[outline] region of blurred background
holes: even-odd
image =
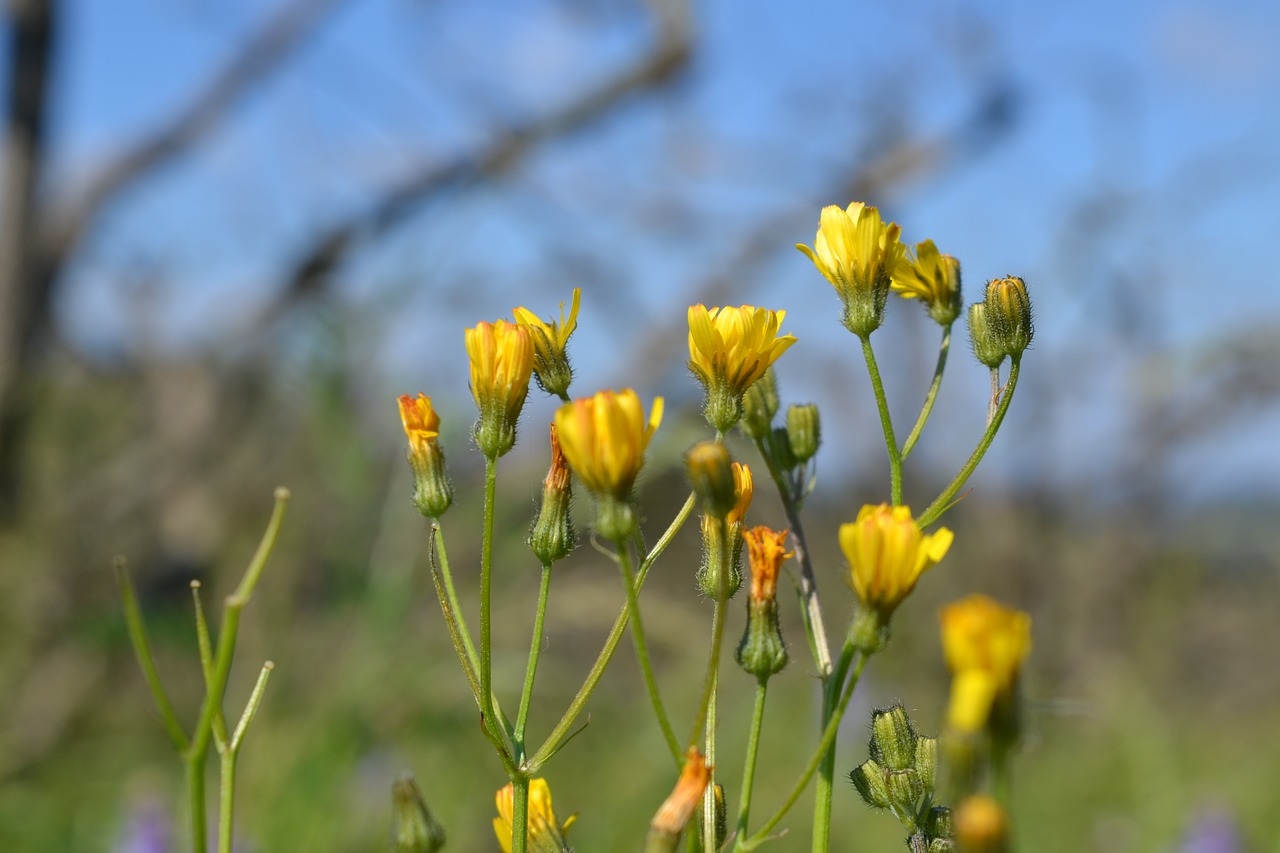
[[[940,604],[976,590],[1033,613],[1035,645],[1026,676],[1031,730],[1015,768],[1017,834],[1025,850],[1280,851],[1280,673],[1280,452],[1280,291],[1271,254],[1280,225],[1280,6],[1243,0],[1170,2],[815,4],[597,0],[9,0],[0,57],[5,116],[0,218],[0,850],[154,851],[183,849],[181,775],[128,645],[110,559],[129,558],[166,682],[185,722],[194,719],[200,690],[187,582],[198,577],[214,603],[237,582],[282,483],[295,495],[276,556],[246,614],[226,707],[236,715],[264,658],[277,666],[241,762],[238,834],[243,851],[384,850],[394,774],[413,770],[457,850],[492,850],[492,794],[506,780],[482,739],[429,584],[425,524],[413,508],[394,395],[422,391],[435,398],[458,495],[445,526],[464,597],[474,603],[482,467],[467,438],[473,416],[461,330],[524,306],[547,318],[581,286],[575,392],[627,386],[669,402],[641,489],[650,537],[663,529],[685,495],[679,453],[707,433],[683,358],[688,305],[756,304],[788,310],[784,329],[800,339],[777,368],[784,402],[819,403],[826,437],[806,521],[833,635],[850,609],[834,529],[887,494],[887,466],[868,382],[832,289],[792,245],[812,242],[821,205],[863,200],[963,262],[969,301],[991,276],[1024,275],[1037,309],[1037,332],[1011,412],[968,497],[946,517],[958,544],[895,619],[895,640],[861,685],[842,740],[841,774],[864,759],[868,709],[901,698],[926,730],[936,730],[948,691],[935,625]],[[546,768],[560,812],[581,814],[573,833],[580,850],[632,849],[673,782],[627,646],[590,706],[590,725]],[[547,460],[544,428],[555,406],[535,388],[499,483],[497,683],[514,698],[524,668],[538,569],[523,543]],[[586,543],[558,570],[531,731],[545,733],[575,690],[623,600],[616,574]],[[677,721],[691,717],[710,608],[693,590],[699,543],[691,528],[658,566],[643,597],[659,673]],[[959,467],[982,431],[988,379],[959,336],[937,410],[907,470],[907,500],[922,508]],[[757,813],[782,796],[813,742],[816,683],[793,617],[791,663],[770,694]],[[875,341],[897,420],[911,423],[932,372],[937,330],[919,308],[896,299]],[[899,850],[901,830],[842,785],[835,800],[837,849]],[[753,684],[724,677],[725,731],[745,731]],[[780,849],[807,849],[808,798],[796,810]],[[777,500],[760,489],[751,522],[784,526]],[[729,737],[721,763],[735,786],[741,746]]]

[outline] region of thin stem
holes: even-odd
[[[232,853],[233,845],[234,805],[234,793],[238,754],[236,750],[225,750],[220,755],[220,790],[219,823],[217,846],[219,853]]]
[[[189,811],[189,823],[193,853],[207,853],[207,819],[205,801],[205,762],[207,751],[203,751],[197,755],[187,754],[184,758],[185,772]]]
[[[271,661],[265,661],[261,669],[258,678],[230,740],[229,745],[230,751],[238,752],[242,744],[248,728],[257,712],[270,676],[275,664]]]
[[[991,390],[988,402],[987,421],[988,427],[995,418],[1000,394],[1000,374],[998,366],[990,369],[990,382]]]
[[[443,529],[437,520],[431,527],[435,553],[439,556],[439,573],[443,588],[438,582],[437,591],[443,608],[447,600],[452,616],[458,632],[458,639],[473,672],[478,671],[478,656],[468,629],[454,584],[446,549]],[[432,567],[434,577],[436,567],[433,560]]]
[[[904,461],[908,457],[918,440],[926,423],[930,417],[942,380],[946,365],[950,343],[952,326],[944,327],[937,361],[933,378],[920,413],[914,426],[903,446],[901,454]]]
[[[778,811],[754,834],[749,838],[744,840],[740,839],[736,849],[748,851],[753,850],[766,840],[769,835],[799,798],[813,776],[826,753],[835,742],[840,723],[868,658],[862,653],[845,687],[835,712],[827,724],[819,743],[796,784]]]
[[[202,586],[198,580],[191,580],[190,585],[194,607],[199,656],[206,690],[210,689],[214,673],[214,663],[210,635],[200,592]],[[228,739],[224,716],[220,707],[213,720],[213,739],[216,750],[220,753],[226,749]]]
[[[824,756],[818,771],[815,794],[812,850],[817,851],[829,850],[830,838],[830,822],[836,749],[834,741]],[[824,683],[822,717],[824,728],[833,715],[854,654],[853,644],[847,639],[832,677]]]
[[[527,720],[544,634],[544,623],[548,600],[552,565],[548,562],[542,564],[542,574],[534,627],[525,679],[514,734],[517,754],[515,759],[520,762],[524,757],[523,753]]]
[[[876,399],[890,463],[891,485],[891,499],[894,506],[902,505],[902,456],[897,445],[886,396],[869,335],[860,337],[864,357]]]
[[[974,471],[988,449],[1000,427],[1009,407],[1015,391],[1020,371],[1020,360],[1013,360],[1006,387],[994,418],[990,423],[972,454],[948,487],[930,504],[917,520],[918,525],[923,529],[938,519],[949,507],[952,499]]]
[[[491,647],[491,584],[493,536],[497,466],[497,457],[486,458],[480,588],[481,610],[479,670],[481,707],[486,727],[492,727],[496,721],[492,696]]]
[[[802,616],[810,649],[814,659],[819,678],[824,679],[831,673],[831,657],[812,563],[807,546],[799,511],[799,496],[794,493],[778,469],[763,440],[757,438],[756,445],[777,488],[792,536],[794,554],[801,567],[799,589],[802,602]]]
[[[528,839],[528,820],[529,776],[519,772],[512,780],[513,790],[512,849],[512,853],[526,853]]]
[[[718,850],[716,839],[715,791],[716,783],[715,775],[716,755],[716,730],[718,671],[713,678],[707,712],[704,755],[708,766],[712,770],[703,794],[703,818],[702,825],[704,850],[713,853]]]
[[[760,677],[757,682],[754,705],[748,738],[741,790],[738,822],[736,835],[740,838],[746,837],[754,782],[755,771],[768,683],[768,677]]]
[[[185,753],[188,747],[188,739],[161,682],[154,660],[138,600],[123,558],[117,558],[113,563],[121,596],[126,625],[133,649],[154,699],[166,732],[178,753]]]
[[[717,579],[718,593],[714,606],[710,650],[700,700],[688,744],[694,747],[701,732],[708,725],[714,704],[728,600],[729,575],[731,568],[728,564],[730,559],[727,526],[722,520],[717,522],[717,536],[720,540],[716,552],[720,557],[720,565],[712,567]],[[714,764],[713,757],[708,754],[706,758],[708,764]]]
[[[595,690],[620,642],[629,622],[630,608],[624,605],[583,684],[558,722],[543,744],[525,764],[526,771],[532,775],[561,747],[571,727]],[[678,513],[640,565],[636,575],[637,590],[642,586],[650,568],[674,538],[692,512],[696,497],[691,493]]]
[[[625,541],[617,542],[620,569],[622,574],[631,620],[632,634],[638,662],[642,673],[649,698],[666,742],[678,769],[683,765],[683,754],[668,717],[653,672],[649,656],[638,599],[636,578],[631,568],[630,555]]]

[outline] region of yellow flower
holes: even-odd
[[[951,726],[960,732],[976,732],[985,728],[994,715],[1004,715],[1011,710],[1015,684],[1022,664],[1031,650],[1031,618],[1026,613],[1006,608],[986,596],[976,595],[944,607],[940,614],[943,647],[948,665],[954,675],[948,718]]]
[[[545,779],[535,777],[529,784],[528,821],[528,848],[531,853],[563,853],[570,850],[564,835],[576,819],[576,814],[560,824],[553,811],[550,789]],[[512,783],[497,791],[496,802],[499,817],[494,819],[493,824],[498,841],[504,853],[511,853],[512,847],[514,804],[514,789]]]
[[[561,445],[573,471],[592,493],[610,495],[621,500],[629,498],[649,441],[661,422],[664,405],[662,397],[656,398],[647,422],[638,397],[633,389],[625,389],[617,392],[606,390],[587,398],[580,398],[559,408],[554,415]]]
[[[782,563],[793,556],[793,552],[786,550],[788,531],[776,531],[764,526],[758,526],[744,532],[744,537],[748,547],[751,572],[750,596],[752,601],[767,602],[776,600],[777,581]]]
[[[660,807],[650,823],[650,842],[674,842],[683,831],[702,801],[703,793],[711,778],[712,767],[706,764],[705,757],[694,748],[690,747],[680,776],[673,791]],[[664,844],[660,847],[648,847],[645,849],[666,849]]]
[[[516,424],[526,397],[533,367],[534,350],[530,334],[526,328],[499,319],[494,323],[481,322],[475,328],[466,330],[465,341],[470,363],[471,390],[480,413],[473,432],[478,445],[488,458],[494,459],[508,452],[514,444]]]
[[[1004,810],[998,802],[988,795],[976,794],[963,799],[956,808],[953,817],[953,833],[962,853],[1006,853],[1009,848],[1009,834],[1008,819]]]
[[[564,302],[560,303],[560,320],[544,321],[524,307],[517,307],[513,312],[517,324],[528,329],[532,335],[535,353],[534,368],[539,385],[548,393],[565,397],[572,378],[572,371],[567,354],[568,341],[576,327],[580,301],[581,288],[574,288],[568,320],[564,316]]]
[[[947,552],[953,540],[953,533],[944,527],[929,535],[922,534],[908,507],[883,505],[864,506],[854,522],[842,525],[839,532],[840,545],[849,563],[851,585],[863,605],[877,614],[882,624],[887,622],[892,613],[914,588],[921,574],[941,560]]]
[[[736,502],[734,506],[726,517],[726,523],[730,525],[741,525],[744,517],[752,502],[753,496],[753,480],[751,470],[748,465],[742,464],[735,461],[731,465],[735,484]]]
[[[944,327],[949,327],[959,316],[962,305],[960,266],[957,258],[941,254],[932,240],[926,240],[916,244],[914,254],[908,253],[906,262],[900,264],[893,276],[892,289],[907,299],[920,299],[925,305],[931,318]]]
[[[779,328],[787,313],[752,306],[707,308],[699,303],[688,310],[690,368],[707,390],[707,415],[713,426],[725,432],[732,427],[742,415],[742,396],[796,340],[792,335],[778,336]]]
[[[891,281],[903,259],[905,248],[900,241],[900,227],[893,223],[885,224],[876,208],[855,201],[844,210],[834,205],[823,208],[813,248],[800,244],[796,245],[834,286],[844,305],[842,321],[849,330],[864,338],[881,325]]]
[[[580,398],[559,408],[554,417],[562,449],[573,471],[597,498],[597,529],[605,537],[615,541],[624,538],[634,530],[635,519],[629,503],[636,478],[643,463],[645,449],[661,421],[663,412],[663,398],[655,399],[647,422],[639,398],[631,388],[617,392],[602,391],[589,398]]]
[[[398,397],[400,415],[408,441],[408,457],[415,476],[415,502],[421,512],[428,517],[440,517],[452,502],[452,489],[446,473],[443,452],[438,441],[440,420],[428,397],[420,393],[416,399],[408,395]]]

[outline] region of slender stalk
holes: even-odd
[[[543,640],[545,615],[548,601],[552,567],[550,563],[543,563],[538,603],[535,617],[535,621],[524,685],[514,732],[517,753],[516,760],[523,761],[526,725]]]
[[[617,542],[620,569],[622,574],[631,620],[632,634],[637,657],[651,704],[665,740],[678,769],[683,765],[683,754],[668,717],[653,672],[644,632],[642,616],[639,608],[636,577],[631,568],[630,554],[625,541]]]
[[[491,585],[493,538],[497,465],[497,457],[486,458],[480,586],[481,608],[479,671],[481,707],[486,727],[492,727],[496,721],[492,691],[491,644]]]
[[[1000,394],[999,367],[990,369],[990,382],[991,390],[988,402],[987,421],[988,427],[994,419],[996,414]]]
[[[757,684],[744,766],[739,806],[739,813],[736,836],[740,838],[746,837],[754,782],[755,771],[768,683],[768,677],[759,677]]]
[[[458,638],[473,672],[477,672],[479,668],[477,653],[465,620],[454,583],[447,554],[443,529],[437,520],[431,527],[435,553],[439,556],[439,575],[442,585],[437,583],[437,590],[443,608],[447,600],[459,635]],[[432,567],[434,577],[436,566],[433,560]]]
[[[789,485],[777,467],[763,440],[757,440],[756,445],[777,488],[792,536],[795,557],[801,567],[799,589],[802,602],[802,617],[809,645],[819,677],[824,680],[831,672],[832,662],[814,572],[799,512],[799,497]]]
[[[519,773],[512,780],[513,792],[512,849],[512,853],[526,853],[528,838],[528,819],[529,777],[523,773]]]
[[[951,337],[952,326],[944,327],[937,361],[933,378],[920,413],[914,426],[903,446],[901,454],[903,461],[907,458],[919,439],[923,429],[930,416],[941,384],[947,361]]]
[[[711,718],[718,678],[718,671],[729,597],[728,591],[729,575],[731,570],[727,526],[722,520],[717,523],[717,536],[720,540],[716,552],[720,557],[720,565],[712,567],[717,579],[718,592],[713,611],[711,641],[701,697],[689,740],[690,747],[696,745],[698,737]],[[713,764],[713,757],[708,754],[706,758],[708,764]]]
[[[177,716],[160,679],[154,660],[138,600],[123,558],[118,558],[112,562],[120,592],[127,629],[134,652],[156,704],[166,733],[179,753],[185,753],[189,745],[187,736]]]
[[[812,850],[817,851],[829,850],[830,838],[830,822],[836,749],[834,741],[824,756],[818,771],[815,794]],[[854,654],[854,646],[847,640],[832,676],[823,685],[822,723],[824,728],[833,715]]]
[[[234,796],[235,780],[238,757],[238,750],[225,750],[220,755],[220,795],[218,840],[217,845],[218,853],[232,853],[233,845]]]
[[[190,585],[192,593],[195,616],[199,656],[206,690],[210,689],[214,672],[214,665],[212,647],[209,630],[200,592],[202,586],[198,580],[191,580]],[[228,739],[224,716],[220,707],[213,720],[213,737],[215,748],[220,752],[224,751]]]
[[[189,824],[193,853],[207,853],[207,820],[205,800],[205,759],[208,752],[202,752],[198,755],[184,755],[185,774],[189,808]]]
[[[703,844],[704,850],[713,853],[718,850],[716,839],[715,790],[716,782],[715,774],[716,756],[716,728],[718,671],[712,682],[706,722],[704,758],[712,771],[704,791],[702,808],[703,816],[702,826]]]
[[[802,794],[826,753],[835,742],[839,726],[867,660],[866,655],[861,655],[845,687],[835,712],[828,722],[818,745],[794,787],[783,804],[755,834],[746,839],[740,839],[735,849],[743,851],[753,850],[765,841]]]
[[[861,341],[863,353],[877,403],[890,464],[891,486],[891,499],[894,506],[902,505],[902,456],[897,445],[886,396],[876,360],[869,336],[861,336]]]
[[[572,725],[590,698],[604,673],[629,623],[630,609],[628,605],[624,605],[584,682],[557,724],[539,749],[525,763],[525,770],[532,775],[561,747]],[[636,574],[637,590],[642,586],[652,564],[662,554],[688,518],[694,508],[695,496],[691,493],[681,509],[641,563]]]
[[[999,429],[1006,414],[1016,389],[1020,371],[1020,361],[1013,360],[1006,387],[993,420],[992,419],[974,451],[951,483],[925,510],[917,519],[918,525],[923,529],[938,519],[949,507],[951,501],[973,472],[985,454]]]

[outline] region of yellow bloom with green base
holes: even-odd
[[[576,819],[576,815],[569,817],[562,825],[555,814],[552,805],[551,793],[545,778],[536,778],[529,781],[528,824],[528,850],[532,853],[567,853],[571,850],[566,839],[566,833]],[[496,801],[498,816],[493,822],[494,830],[503,853],[511,853],[513,833],[514,795],[513,785],[509,784],[497,792]]]
[[[690,368],[706,390],[705,413],[710,424],[722,433],[732,428],[742,416],[744,394],[796,340],[793,335],[779,335],[780,326],[787,313],[751,306],[707,308],[699,303],[688,310]]]
[[[415,503],[424,516],[431,518],[439,517],[450,506],[452,499],[452,488],[447,475],[443,451],[439,443],[439,415],[435,411],[429,398],[419,392],[416,398],[405,394],[398,398],[399,411],[408,443],[408,456],[415,478]]]
[[[587,398],[580,398],[559,408],[554,417],[561,447],[573,471],[597,500],[597,528],[603,536],[615,541],[630,535],[636,526],[631,500],[635,481],[643,464],[645,451],[662,418],[664,405],[661,397],[655,399],[647,419],[635,390],[624,389],[620,391],[605,390]]]
[[[932,240],[925,240],[915,245],[914,253],[908,252],[905,262],[899,265],[892,278],[892,289],[906,299],[918,299],[923,303],[932,319],[943,327],[950,327],[960,315],[962,308],[962,299],[960,265],[956,258],[940,253]]]
[[[471,389],[480,414],[473,429],[473,435],[481,451],[491,460],[504,455],[514,446],[518,419],[526,398],[534,362],[534,349],[530,331],[515,324],[500,320],[493,323],[482,322],[465,332],[465,343],[470,362]]]
[[[904,259],[905,248],[900,239],[900,227],[893,223],[885,223],[877,209],[860,202],[853,202],[845,210],[833,205],[823,208],[813,248],[798,243],[795,247],[806,255],[835,288],[844,305],[842,321],[851,332],[864,339],[882,324],[884,309],[893,279]]]
[[[534,372],[539,384],[547,393],[566,398],[572,378],[572,369],[566,352],[569,339],[576,328],[580,302],[581,288],[574,288],[568,319],[564,314],[564,302],[560,304],[560,319],[543,320],[525,307],[515,308],[513,312],[517,325],[529,329],[534,347]]]
[[[921,575],[945,557],[954,539],[953,533],[945,527],[926,535],[921,531],[908,506],[864,505],[854,522],[842,525],[839,531],[840,546],[849,564],[849,580],[861,606],[853,627],[855,643],[865,652],[875,651],[882,645],[891,616],[904,599],[913,591]]]

